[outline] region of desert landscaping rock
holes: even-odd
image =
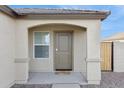
[[[117,72],[104,72],[102,73],[102,77],[101,84],[99,85],[81,85],[81,88],[124,88],[124,72],[119,72],[121,73]]]

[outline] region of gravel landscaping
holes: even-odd
[[[84,88],[124,88],[124,72],[121,73],[117,72],[104,72],[102,73],[102,77],[101,84],[99,85],[82,85],[79,87]],[[40,84],[16,84],[11,87],[13,88],[51,88],[52,86],[52,84],[42,84],[44,85]]]
[[[82,88],[124,88],[124,72],[118,73],[120,72],[104,72],[102,73],[102,77],[101,84],[99,85],[84,85],[80,87]]]

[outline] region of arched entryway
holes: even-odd
[[[53,23],[55,24],[50,24],[40,25],[33,27],[29,28],[29,56],[31,60],[30,63],[30,71],[36,71],[40,72],[47,71],[55,71],[56,69],[60,69],[58,68],[59,66],[61,70],[62,68],[61,69],[62,64],[62,60],[63,62],[63,69],[65,67],[65,69],[71,69],[74,71],[78,71],[85,67],[81,66],[83,67],[79,66],[82,64],[83,65],[85,64],[86,50],[86,28],[83,27],[66,24],[61,24]],[[41,41],[37,39],[42,39],[46,40],[46,42],[41,40]],[[43,53],[38,53],[38,50],[42,52],[45,52],[42,54]],[[56,64],[58,63],[54,61],[59,61],[60,63],[61,64]],[[58,52],[58,48],[60,48],[59,50],[63,50]],[[57,55],[56,56],[56,51],[59,54]],[[69,64],[64,64],[67,62],[69,62]],[[65,55],[59,55],[63,53]],[[41,36],[39,35],[40,33],[41,35]],[[68,53],[69,55],[69,56],[67,55]],[[66,65],[70,65],[68,66],[66,66]],[[40,65],[41,67],[41,68],[39,67]],[[44,38],[41,37],[43,36]],[[71,68],[66,68],[69,67]],[[66,48],[68,49],[65,49]]]
[[[34,26],[29,28],[28,30],[29,50],[29,56],[30,60],[29,65],[29,72],[34,72],[32,73],[39,72],[55,72],[59,70],[60,71],[66,71],[70,70],[71,72],[86,73],[86,63],[85,61],[87,49],[86,50],[87,37],[86,39],[87,33],[86,29],[87,28],[74,25],[61,23],[50,23],[52,24],[47,24]]]

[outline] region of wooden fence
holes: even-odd
[[[113,66],[112,61],[112,56],[113,58],[112,54],[113,56],[112,49],[112,42],[102,42],[101,45],[101,56],[102,60],[101,65],[101,70],[104,71],[112,71],[112,64]]]

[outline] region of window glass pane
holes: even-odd
[[[49,32],[35,32],[35,44],[42,44],[49,45]]]
[[[42,39],[41,37],[42,41],[41,39],[42,44],[47,44],[48,46],[49,42],[49,33],[47,32],[43,32],[41,35]]]
[[[35,44],[41,44],[41,32],[35,32]]]
[[[48,58],[49,56],[49,46],[35,46],[35,58]]]

